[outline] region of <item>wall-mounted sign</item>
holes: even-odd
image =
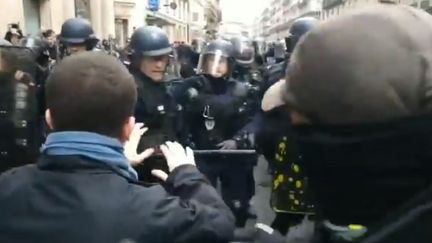
[[[159,9],[160,1],[158,0],[149,0],[149,10],[154,11],[158,11]]]

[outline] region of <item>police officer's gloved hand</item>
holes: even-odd
[[[167,162],[168,167],[170,172],[179,167],[183,165],[191,165],[195,166],[195,161],[193,151],[188,147],[185,148],[177,142],[166,142],[165,144],[160,146],[160,148]],[[152,174],[157,177],[164,181],[168,178],[168,174],[161,170],[152,170]]]
[[[250,85],[245,83],[238,83],[235,88],[234,88],[232,92],[235,97],[244,97],[248,96],[250,88]]]
[[[222,150],[233,150],[237,149],[238,145],[237,147],[237,142],[235,140],[231,139],[230,140],[226,140],[221,143],[217,144],[218,147]]]
[[[137,148],[142,135],[149,129],[145,127],[143,123],[136,123],[128,141],[124,144],[124,154],[129,161],[131,165],[131,166],[135,166],[141,163],[146,159],[152,155],[154,153],[154,149],[151,148],[146,150],[139,154],[137,154]]]
[[[252,133],[243,133],[245,134],[237,135],[234,138],[235,142],[236,140],[237,149],[253,149],[255,146],[255,135]]]

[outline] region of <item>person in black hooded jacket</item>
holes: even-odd
[[[286,79],[275,84],[266,92],[262,104],[268,110],[280,106],[287,110],[290,119],[282,121],[291,124],[295,142],[302,157],[301,165],[307,175],[309,184],[313,191],[316,209],[315,242],[335,243],[350,242],[431,242],[432,236],[430,229],[432,211],[430,191],[432,180],[431,172],[432,164],[431,143],[432,139],[431,96],[430,90],[432,79],[430,74],[431,58],[423,55],[432,51],[432,30],[430,26],[432,17],[424,11],[407,6],[389,3],[367,7],[319,24],[300,40],[292,54]]]

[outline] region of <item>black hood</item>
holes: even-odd
[[[309,177],[311,185],[316,193],[317,207],[323,219],[327,219],[336,224],[362,224],[367,226],[376,222],[421,191],[428,187],[432,180],[432,116],[423,116],[415,118],[403,119],[389,123],[380,123],[361,125],[337,126],[294,126],[297,141],[306,172]]]

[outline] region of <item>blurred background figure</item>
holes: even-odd
[[[198,65],[199,55],[200,54],[195,51],[194,51],[193,47],[185,44],[180,44],[175,48],[175,52],[177,56],[177,61],[179,68],[179,73],[182,78],[187,78],[192,76],[196,74],[195,69],[196,66]]]
[[[21,29],[20,28],[19,24],[13,23],[8,25],[8,30],[5,35],[4,39],[11,43],[11,44],[16,46],[20,45],[20,41],[23,37],[23,34]]]
[[[58,50],[57,38],[55,32],[51,29],[50,29],[43,32],[42,33],[43,38],[48,44],[49,57],[53,60],[57,60],[59,55]]]

